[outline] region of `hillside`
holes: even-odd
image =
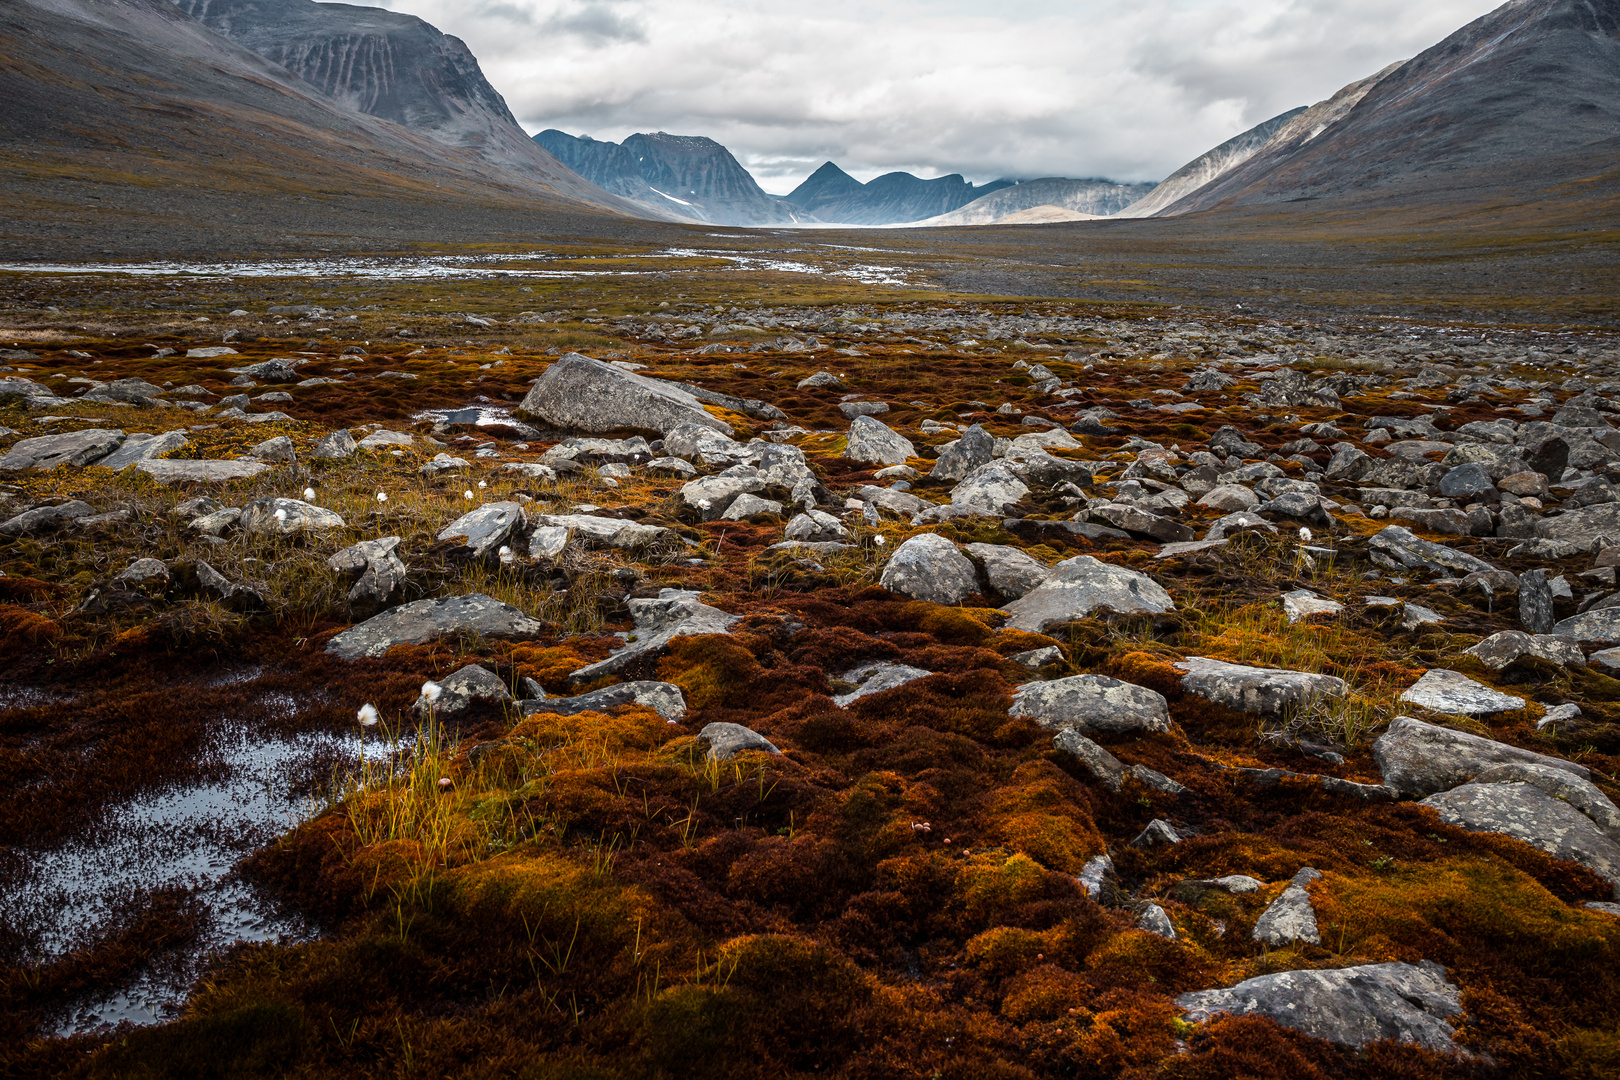
[[[1032,221],[1079,220],[1115,215],[1154,189],[1150,184],[1130,185],[1092,179],[1043,178],[994,191],[959,209],[921,223],[934,226],[999,224],[1016,215],[1020,220],[1011,223],[1028,223]],[[1043,213],[1031,215],[1037,209]]]

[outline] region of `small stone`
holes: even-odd
[[[1074,758],[1088,771],[1095,780],[1114,792],[1118,792],[1123,785],[1127,770],[1117,758],[1105,749],[1073,728],[1064,728],[1054,738],[1054,746],[1058,751]]]
[[[504,683],[495,674],[476,664],[468,664],[437,683],[440,689],[439,697],[435,702],[425,693],[419,696],[412,708],[419,715],[426,716],[430,712],[439,717],[455,715],[464,711],[475,701],[507,702],[513,699]]]
[[[1545,569],[1535,568],[1521,575],[1519,581],[1519,616],[1521,623],[1530,634],[1545,635],[1551,631],[1555,622],[1553,597]]]
[[[1297,590],[1283,595],[1281,599],[1285,613],[1290,624],[1298,623],[1317,616],[1336,617],[1345,610],[1342,604],[1319,596],[1308,590]]]
[[[886,465],[904,464],[908,459],[916,456],[915,448],[912,443],[882,423],[868,416],[858,416],[852,422],[843,456],[853,461],[879,463]]]
[[[1085,674],[1059,680],[1025,684],[1014,693],[1010,715],[1029,718],[1048,730],[1071,728],[1083,731],[1103,731],[1115,733],[1161,733],[1170,730],[1168,704],[1163,696],[1147,688],[1098,675]]]
[[[741,521],[757,515],[780,515],[784,508],[781,502],[761,498],[750,493],[743,493],[738,496],[721,516],[721,520]]]
[[[1175,930],[1167,914],[1160,905],[1151,902],[1144,905],[1137,919],[1137,925],[1143,930],[1165,939],[1173,941],[1177,939]]]
[[[297,457],[292,440],[286,436],[278,436],[259,443],[244,454],[244,458],[266,462],[275,462],[296,463]]]
[[[1585,659],[1579,647],[1570,639],[1548,635],[1534,635],[1516,631],[1506,631],[1495,634],[1467,650],[1466,654],[1475,657],[1493,670],[1500,671],[1526,656],[1533,656],[1553,664],[1585,667]]]
[[[776,755],[780,754],[778,748],[762,735],[746,727],[736,724],[715,722],[708,724],[701,730],[697,738],[700,744],[708,744],[707,756],[709,760],[718,762],[728,760],[741,753],[760,752]]]
[[[349,432],[340,429],[323,438],[311,452],[311,457],[324,460],[340,460],[353,456],[357,449],[357,444]]]
[[[1051,574],[1050,569],[1020,549],[1011,546],[977,543],[966,546],[966,552],[983,564],[990,586],[1008,601],[1019,599],[1046,582]]]
[[[1315,945],[1320,944],[1317,921],[1306,886],[1323,876],[1313,868],[1305,868],[1297,873],[1279,897],[1269,905],[1256,922],[1251,936],[1254,941],[1276,947],[1284,947],[1297,941]]]
[[[484,635],[524,639],[537,637],[546,630],[545,624],[531,618],[516,608],[481,594],[474,593],[456,597],[420,600],[392,609],[334,636],[325,648],[327,652],[345,659],[382,656],[398,644],[423,644],[441,636],[467,631]]]
[[[1044,633],[1051,627],[1085,618],[1102,609],[1123,615],[1166,612],[1175,608],[1174,600],[1160,585],[1145,574],[1082,555],[1057,564],[1043,584],[1002,608],[1009,616],[1008,627],[1033,633]]]
[[[898,687],[934,673],[910,666],[885,662],[878,662],[855,668],[838,677],[839,682],[857,687],[852,691],[834,696],[833,701],[837,706],[846,707],[864,697]]]
[[[1129,845],[1133,847],[1148,847],[1174,845],[1181,842],[1182,838],[1170,823],[1162,819],[1154,819]]]

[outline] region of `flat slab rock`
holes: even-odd
[[[1550,635],[1534,635],[1519,631],[1504,631],[1491,636],[1468,650],[1466,654],[1477,658],[1488,667],[1499,671],[1527,656],[1537,658],[1554,664],[1585,667],[1586,659],[1579,647],[1569,638]]]
[[[667,720],[679,720],[685,716],[687,709],[682,689],[674,684],[652,681],[630,681],[573,697],[548,697],[540,699],[524,699],[516,705],[524,717],[541,714],[575,715],[586,712],[598,712],[630,705],[650,708]]]
[[[1445,669],[1432,669],[1424,674],[1413,686],[1400,695],[1399,701],[1441,714],[1474,716],[1486,715],[1525,708],[1525,698],[1496,691],[1458,672]]]
[[[1231,709],[1277,717],[1290,709],[1300,707],[1319,696],[1343,696],[1349,689],[1344,680],[1328,675],[1282,669],[1251,667],[1203,657],[1190,657],[1173,665],[1183,673],[1181,681],[1184,690]]]
[[[1620,645],[1620,606],[1592,609],[1556,623],[1550,631],[1553,635],[1606,647]]]
[[[271,465],[263,462],[245,459],[227,460],[195,460],[149,459],[135,462],[134,468],[149,475],[159,484],[182,483],[214,483],[251,478],[271,469]]]
[[[1576,807],[1528,782],[1494,783],[1473,782],[1429,797],[1421,802],[1436,809],[1444,822],[1475,832],[1492,832],[1514,837],[1556,857],[1583,865],[1614,885],[1616,898],[1620,900],[1620,846]]]
[[[1292,624],[1315,617],[1335,617],[1343,612],[1344,606],[1337,602],[1320,596],[1308,590],[1296,590],[1282,596],[1281,600],[1288,621]]]
[[[464,631],[511,638],[532,638],[545,631],[545,625],[516,608],[479,593],[456,597],[415,601],[382,613],[367,621],[340,633],[330,640],[325,651],[345,659],[383,656],[394,646],[402,644],[421,644],[441,636]]]
[[[1263,1015],[1286,1027],[1345,1047],[1360,1048],[1375,1042],[1393,1040],[1446,1054],[1456,1049],[1449,1019],[1461,1013],[1461,991],[1447,979],[1445,968],[1425,960],[1419,964],[1389,963],[1330,970],[1292,971],[1254,977],[1229,988],[1184,994],[1176,1000],[1190,1022],[1204,1023],[1219,1015]]]
[[[616,675],[642,658],[655,655],[677,637],[717,634],[728,634],[737,617],[700,602],[694,592],[664,589],[657,599],[632,599],[628,603],[636,628],[627,644],[607,659],[575,671],[569,677],[572,683],[585,683],[607,675]]]
[[[1582,780],[1590,781],[1591,771],[1585,766],[1401,715],[1373,744],[1372,752],[1387,787],[1406,797],[1421,797],[1450,790],[1497,766],[1526,763],[1562,770]]]
[[[534,418],[561,430],[603,433],[621,429],[655,430],[662,434],[688,423],[700,424],[730,436],[734,429],[706,411],[696,396],[671,384],[646,377],[573,352],[558,358],[536,381],[517,408],[519,415]]]
[[[780,755],[780,750],[761,734],[741,725],[717,722],[706,725],[698,735],[698,743],[707,745],[707,757],[713,761],[725,761],[739,754],[749,752],[761,752],[776,755]]]
[[[113,453],[124,442],[125,432],[114,429],[86,429],[76,432],[27,438],[15,443],[0,460],[0,471],[19,471],[31,469],[48,470],[63,466],[76,467],[87,466]]]
[[[1043,633],[1050,627],[1088,617],[1095,611],[1105,610],[1124,615],[1167,612],[1175,607],[1174,601],[1165,589],[1145,574],[1082,555],[1056,564],[1043,584],[1003,608],[1009,616],[1008,627],[1034,633]]]
[[[1372,560],[1388,569],[1424,570],[1440,574],[1466,574],[1495,570],[1493,566],[1478,558],[1437,543],[1419,538],[1408,529],[1398,526],[1389,526],[1371,538],[1369,545]]]
[[[1321,944],[1316,916],[1306,887],[1323,876],[1313,868],[1304,868],[1297,873],[1279,896],[1266,909],[1258,919],[1252,933],[1252,940],[1276,947],[1283,947],[1298,941],[1314,945]]]
[[[1150,689],[1103,676],[1086,674],[1049,682],[1037,682],[1024,685],[1015,692],[1010,715],[1029,718],[1048,730],[1068,729],[1122,733],[1161,733],[1170,730],[1170,719],[1166,698]]]
[[[838,681],[856,687],[852,691],[834,696],[833,700],[836,705],[845,707],[864,697],[898,687],[934,673],[905,665],[886,662],[879,662],[856,668],[841,675]]]

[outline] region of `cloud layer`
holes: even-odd
[[[762,0],[382,0],[382,6],[415,14],[467,42],[517,117],[532,132],[550,127],[617,141],[638,130],[707,135],[729,146],[769,191],[784,193],[825,160],[834,160],[863,180],[898,168],[929,176],[960,171],[973,180],[1056,175],[1156,181],[1200,153],[1279,112],[1326,98],[1341,86],[1421,51],[1498,5],[1487,0],[1201,0],[974,0],[832,0],[790,5]]]

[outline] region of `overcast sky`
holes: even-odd
[[[1499,5],[1490,0],[864,0],[775,3],[762,0],[370,0],[418,16],[466,41],[521,123],[532,133],[550,127],[617,141],[638,130],[709,136],[727,145],[770,192],[785,193],[827,159],[864,180],[899,168],[929,177],[959,171],[975,181],[1057,175],[1155,182],[1206,150],[1280,112],[1317,101],[1394,61],[1409,58]]]

